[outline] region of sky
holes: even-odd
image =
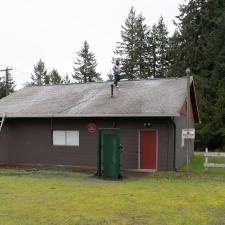
[[[112,62],[113,52],[116,46],[116,42],[121,40],[120,34],[121,28],[128,15],[129,9],[133,6],[138,14],[141,12],[146,19],[146,24],[151,27],[153,24],[158,22],[160,16],[163,16],[170,35],[172,34],[175,28],[173,21],[179,13],[178,7],[185,0],[0,0],[0,5],[1,9],[0,16],[0,69],[5,69],[6,66],[13,68],[12,75],[17,85],[17,89],[22,88],[24,83],[29,82],[34,65],[42,58],[48,71],[50,71],[54,68],[58,70],[61,76],[68,74],[70,77],[73,72],[74,61],[76,60],[77,53],[81,48],[84,41],[87,40],[90,46],[90,50],[94,53],[98,63],[96,71],[101,73],[103,79],[107,79],[107,74],[112,67]],[[5,75],[1,72],[0,76]]]

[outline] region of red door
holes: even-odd
[[[145,130],[147,131],[141,131],[140,134],[140,168],[143,169],[156,169],[156,131],[149,131]]]

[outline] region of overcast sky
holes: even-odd
[[[17,85],[17,88],[21,88],[23,83],[30,81],[30,75],[33,71],[33,66],[37,63],[40,58],[45,62],[47,70],[49,71],[55,68],[60,72],[60,75],[73,74],[73,63],[76,57],[76,52],[80,50],[83,42],[87,40],[90,45],[90,50],[95,54],[98,64],[97,71],[101,73],[103,78],[106,79],[106,75],[112,67],[111,63],[116,42],[121,40],[120,35],[121,28],[128,14],[130,7],[133,6],[138,13],[142,13],[146,20],[147,25],[151,26],[158,21],[159,17],[163,16],[168,29],[171,35],[174,30],[173,19],[179,14],[178,7],[185,0],[0,0],[0,5],[1,9],[0,16],[0,70],[8,66],[13,68],[12,74]]]

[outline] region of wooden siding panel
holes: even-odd
[[[8,136],[9,138],[8,131],[8,127],[4,124],[0,133],[0,164],[3,165],[8,163],[8,152],[9,154],[8,147]]]
[[[186,116],[180,116],[175,119],[176,129],[176,165],[177,167],[182,163],[186,162],[186,146],[181,147],[181,141],[182,135],[181,137],[182,132],[182,128],[186,128],[186,120],[187,122]],[[190,143],[190,154],[191,156],[194,152],[194,140],[191,140]],[[190,128],[194,128],[194,122],[193,117],[190,121]]]
[[[121,129],[121,143],[124,147],[124,151],[121,155],[121,159],[122,169],[138,169],[139,130],[146,129],[143,122],[150,121],[152,125],[151,129],[156,129],[158,132],[158,169],[163,170],[172,169],[173,161],[173,142],[169,140],[171,136],[172,126],[170,118],[101,118],[63,118],[54,118],[52,124],[52,129],[75,130],[79,130],[80,134],[80,147],[56,146],[51,145],[51,118],[40,119],[11,119],[7,121],[10,132],[4,134],[10,139],[9,148],[9,152],[6,143],[3,143],[3,147],[9,155],[8,162],[10,164],[30,164],[34,163],[47,164],[58,164],[82,166],[96,166],[96,155],[97,133],[89,133],[87,127],[88,123],[92,122],[96,123],[97,128],[112,128],[116,123],[116,127]]]

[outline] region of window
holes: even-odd
[[[79,131],[71,130],[72,131],[55,130],[53,132],[53,145],[60,146],[79,146]]]

